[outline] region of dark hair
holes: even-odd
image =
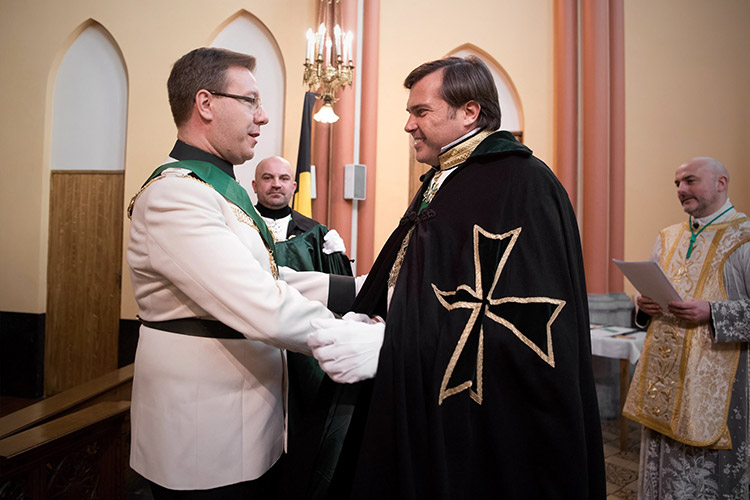
[[[473,100],[480,104],[480,114],[477,122],[477,126],[491,130],[499,129],[501,122],[501,112],[497,89],[490,71],[482,60],[475,56],[463,57],[449,57],[425,63],[414,69],[407,77],[404,82],[404,86],[409,89],[424,77],[438,70],[443,70],[443,77],[441,89],[441,96],[452,108],[456,109],[467,102]]]
[[[199,90],[203,89],[217,91],[224,91],[226,84],[226,69],[237,66],[246,68],[250,71],[254,71],[256,61],[254,56],[219,48],[203,48],[196,49],[184,55],[174,63],[167,84],[169,101],[174,121],[178,127],[185,123],[191,116],[195,96]]]

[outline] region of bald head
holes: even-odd
[[[255,174],[256,181],[265,171],[286,171],[290,176],[293,174],[293,170],[289,162],[284,158],[277,156],[272,156],[265,159],[258,163]]]
[[[255,178],[252,183],[253,188],[257,195],[259,203],[268,208],[273,209],[279,209],[288,206],[292,196],[296,188],[296,183],[294,180],[292,167],[288,161],[281,157],[275,156],[264,159],[257,165],[255,173]]]
[[[686,170],[699,169],[711,175],[715,178],[722,176],[726,177],[728,183],[729,177],[729,173],[722,163],[715,159],[710,157],[695,157],[682,164],[676,171],[680,171],[681,169]]]
[[[718,161],[709,157],[696,157],[679,166],[675,172],[675,184],[677,188],[677,194],[685,212],[696,218],[704,217],[717,211],[726,202],[728,195],[729,174],[725,167]]]

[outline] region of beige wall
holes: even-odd
[[[295,158],[302,96],[301,73],[303,33],[316,17],[314,0],[185,1],[39,0],[27,2],[3,2],[0,18],[0,91],[5,98],[0,146],[5,156],[0,168],[0,235],[0,311],[44,312],[46,300],[49,111],[55,71],[77,28],[90,18],[108,29],[122,51],[129,77],[129,103],[125,195],[126,203],[155,164],[163,159],[175,137],[166,99],[165,82],[173,60],[194,47],[208,45],[223,23],[244,8],[260,19],[276,38],[286,65],[287,91],[284,155]],[[694,155],[713,155],[723,161],[732,173],[731,193],[737,207],[749,212],[750,173],[742,160],[741,147],[750,141],[750,99],[748,95],[750,2],[743,0],[669,0],[660,2],[626,1],[626,259],[645,259],[659,227],[684,219],[673,193],[672,172],[680,162]],[[519,93],[524,113],[526,143],[553,168],[553,0],[474,0],[466,10],[457,10],[455,2],[428,0],[381,0],[381,13],[377,187],[375,244],[378,250],[407,205],[408,136],[403,131],[407,93],[402,87],[403,77],[421,62],[439,57],[468,42],[490,54],[504,67]],[[123,276],[123,317],[133,318],[136,312],[125,265]]]
[[[723,162],[731,174],[730,197],[738,209],[750,214],[750,172],[746,159],[750,137],[750,38],[750,2],[743,0],[719,0],[714,2],[673,0],[655,2],[647,0],[629,0],[625,2],[626,48],[626,235],[625,258],[632,260],[646,260],[661,227],[687,219],[677,200],[673,182],[675,168],[693,156],[712,156]]]

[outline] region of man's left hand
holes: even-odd
[[[710,319],[710,304],[708,301],[692,299],[687,301],[671,301],[668,306],[669,312],[679,319],[692,323],[707,323]]]

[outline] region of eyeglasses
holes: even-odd
[[[249,104],[252,111],[255,111],[261,107],[262,105],[260,97],[254,96],[253,97],[233,94],[215,91],[211,90],[207,90],[210,94],[222,97],[232,98],[238,100],[243,101]]]

